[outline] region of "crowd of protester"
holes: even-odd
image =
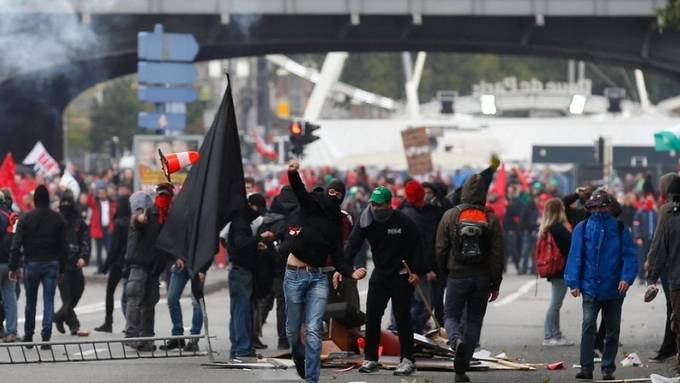
[[[569,288],[573,296],[584,296],[580,378],[592,378],[594,349],[601,351],[603,379],[613,379],[623,298],[633,281],[648,282],[652,292],[659,277],[666,293],[668,313],[665,340],[654,360],[664,360],[676,354],[671,314],[680,302],[670,291],[680,283],[675,272],[676,226],[665,223],[675,218],[679,180],[666,177],[657,188],[649,175],[627,175],[603,185],[584,185],[569,193],[568,178],[555,172],[506,167],[494,156],[489,167],[477,173],[468,169],[414,180],[402,172],[370,171],[363,167],[343,172],[330,168],[302,169],[294,161],[285,172],[266,174],[247,167],[245,183],[248,204],[219,235],[229,257],[230,338],[232,358],[255,356],[255,350],[268,347],[260,340],[262,327],[275,305],[279,349],[290,349],[300,376],[310,381],[318,381],[324,310],[332,284],[337,288],[365,277],[368,258],[374,262],[367,299],[365,360],[360,372],[376,372],[381,318],[388,301],[392,300],[391,329],[399,333],[402,359],[394,374],[409,375],[415,371],[412,346],[414,333],[422,334],[439,325],[446,328],[450,347],[456,352],[456,381],[469,381],[465,373],[480,335],[487,302],[497,299],[503,273],[540,274],[551,283],[551,301],[546,314],[543,347],[573,346],[560,330],[560,308]],[[159,280],[166,280],[173,336],[184,334],[179,300],[186,285],[201,289],[209,269],[189,270],[183,262],[155,248],[155,241],[162,228],[176,190],[169,184],[159,184],[153,194],[134,190],[131,170],[109,169],[96,176],[70,171],[78,186],[70,188],[60,177],[48,178],[26,174],[17,177],[18,195],[5,188],[0,195],[0,272],[4,342],[17,341],[17,300],[22,280],[26,296],[24,342],[33,341],[38,286],[44,288],[41,340],[50,341],[53,324],[60,333],[85,336],[74,310],[85,288],[83,268],[90,264],[100,273],[108,274],[105,321],[96,331],[113,332],[114,293],[121,283],[126,338],[154,336],[155,307],[159,299]],[[193,297],[191,335],[200,334],[203,323],[200,303]],[[162,348],[198,351],[198,340],[173,339]],[[127,344],[141,352],[157,349],[151,341],[132,341]],[[63,307],[55,311],[54,296],[58,287]],[[306,339],[303,343],[299,329],[304,323]],[[603,320],[597,329],[597,317],[601,311]],[[656,239],[662,228],[664,241]],[[325,273],[336,270],[331,279]]]

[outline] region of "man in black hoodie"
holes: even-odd
[[[265,242],[271,242],[274,238],[273,233],[268,231],[257,235],[251,225],[266,209],[266,202],[262,195],[255,193],[248,196],[248,205],[231,221],[228,231],[226,243],[230,261],[229,280],[230,310],[229,335],[231,345],[230,358],[247,357],[254,357],[255,353],[252,344],[253,325],[252,312],[252,298],[257,268],[257,250],[266,248]]]
[[[346,257],[351,261],[360,250],[365,240],[370,243],[375,268],[370,277],[367,301],[367,309],[365,359],[359,371],[369,373],[378,371],[378,351],[380,336],[380,325],[387,303],[391,300],[399,335],[400,344],[401,362],[393,374],[399,376],[412,375],[416,369],[413,354],[413,332],[410,313],[414,286],[419,280],[418,275],[424,275],[424,263],[420,259],[422,255],[422,240],[418,227],[407,215],[391,208],[392,195],[388,188],[380,186],[374,190],[370,198],[370,208],[365,209],[360,218],[359,224],[353,228],[346,251]],[[341,273],[335,273],[334,278],[335,287],[341,280]]]
[[[24,326],[25,330],[23,342],[32,342],[35,328],[35,319],[38,288],[42,283],[44,302],[43,301],[42,340],[49,341],[51,337],[54,308],[54,298],[58,281],[63,274],[68,252],[68,247],[66,239],[66,223],[61,215],[51,210],[49,206],[50,201],[49,192],[45,186],[41,185],[36,188],[34,195],[35,209],[23,215],[18,222],[11,248],[9,266],[10,271],[9,278],[15,281],[19,278],[22,258],[25,275],[24,279],[26,291],[25,322]],[[49,345],[42,345],[41,349],[50,349]]]
[[[128,232],[130,225],[131,208],[129,199],[130,195],[122,195],[117,198],[114,220],[114,227],[112,235],[112,239],[109,253],[103,267],[103,272],[108,274],[105,303],[106,304],[105,321],[102,325],[94,329],[95,331],[112,333],[113,327],[114,293],[123,276],[124,263],[127,247]],[[125,308],[123,308],[123,313],[125,316]]]
[[[83,294],[85,283],[82,269],[89,261],[91,251],[89,229],[77,208],[72,191],[68,190],[63,193],[60,201],[59,210],[66,223],[66,238],[69,246],[67,262],[65,268],[64,277],[58,285],[63,306],[54,314],[54,322],[57,329],[61,334],[65,333],[64,323],[68,324],[71,335],[77,335],[80,328],[80,323],[74,310]]]
[[[128,237],[126,261],[130,269],[130,273],[126,290],[128,297],[126,332],[126,338],[155,336],[154,330],[155,306],[160,299],[159,284],[159,278],[168,263],[173,257],[168,253],[156,248],[156,242],[166,219],[174,193],[173,185],[167,184],[159,184],[156,188],[156,194],[153,206],[137,209],[133,212]],[[151,342],[128,342],[127,345],[140,351],[156,351],[156,346]],[[131,204],[140,197],[148,202],[144,192],[138,191],[131,196]],[[179,267],[184,268],[184,262],[180,258],[175,262]]]
[[[334,269],[346,277],[358,280],[364,277],[367,271],[363,268],[353,271],[352,266],[345,261],[343,254],[343,226],[340,208],[345,192],[344,184],[337,180],[331,182],[325,190],[317,189],[311,193],[307,192],[298,172],[299,164],[296,160],[289,163],[288,174],[289,182],[300,204],[300,222],[290,225],[291,249],[288,257],[284,279],[284,293],[286,301],[286,330],[298,374],[309,383],[318,382],[320,373],[323,320],[326,303],[329,293],[329,282],[326,273]],[[304,322],[306,337],[306,348],[301,341],[301,328]],[[329,261],[334,267],[328,267]]]

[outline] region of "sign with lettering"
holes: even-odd
[[[592,81],[589,79],[583,79],[573,83],[549,81],[544,83],[534,78],[530,80],[519,80],[515,77],[505,77],[502,81],[496,82],[490,82],[482,81],[472,86],[472,96],[480,96],[485,94],[498,95],[506,94],[529,93],[564,94],[570,95],[577,94],[588,95],[592,94]]]

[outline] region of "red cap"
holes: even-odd
[[[418,181],[412,180],[406,184],[405,191],[407,201],[413,205],[418,207],[422,207],[424,205],[424,201],[425,191],[422,185]]]

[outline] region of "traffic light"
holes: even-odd
[[[290,123],[289,127],[290,133],[291,152],[298,157],[302,157],[304,154],[304,149],[306,145],[319,139],[320,137],[314,135],[314,131],[319,129],[321,127],[303,120],[297,120]]]

